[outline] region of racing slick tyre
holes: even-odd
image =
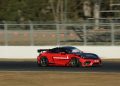
[[[41,67],[45,67],[48,66],[48,59],[45,57],[41,57],[40,61],[40,65]]]
[[[78,59],[76,58],[71,58],[70,65],[72,67],[79,67],[80,65],[80,63]]]

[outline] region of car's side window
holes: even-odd
[[[60,53],[59,48],[55,48],[49,51],[52,53],[59,53],[59,51]]]
[[[67,49],[61,48],[60,51],[61,52],[69,53],[67,51]]]
[[[64,51],[60,48],[59,47],[59,52],[63,52]]]

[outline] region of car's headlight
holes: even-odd
[[[99,62],[99,60],[94,60],[94,62]]]

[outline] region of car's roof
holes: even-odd
[[[60,47],[58,48],[74,48],[76,47],[68,46],[62,46]]]
[[[51,49],[67,49],[71,50],[76,49],[76,47],[68,46],[59,46],[61,47],[56,47]]]

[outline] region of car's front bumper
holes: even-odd
[[[81,65],[84,67],[99,66],[103,65],[102,64],[100,59],[85,59],[81,61]]]

